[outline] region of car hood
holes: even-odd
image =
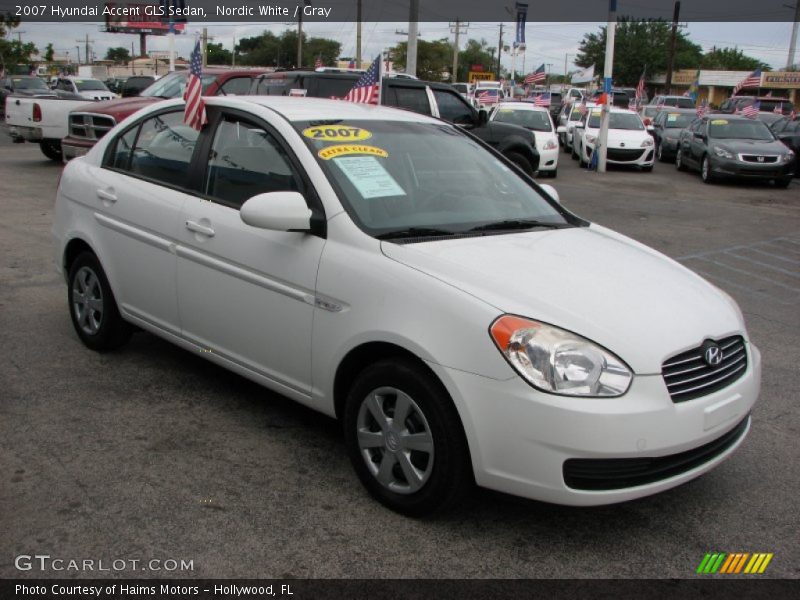
[[[161,98],[147,97],[140,97],[135,97],[95,102],[79,108],[79,111],[89,110],[93,113],[106,114],[114,117],[118,122],[140,109],[162,100]]]
[[[677,353],[699,345],[707,338],[717,338],[745,330],[741,313],[729,296],[680,264],[643,245],[602,227],[594,226],[536,231],[406,244],[382,242],[382,250],[387,257],[441,280],[495,307],[498,314],[511,313],[543,321],[577,333],[611,350],[640,374],[660,373],[663,360]],[[478,326],[489,328],[489,322]]]
[[[764,141],[752,140],[724,139],[711,138],[708,145],[719,146],[724,148],[734,153],[755,154],[785,154],[787,151],[785,145],[781,142],[777,140]]]

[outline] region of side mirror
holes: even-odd
[[[565,133],[567,132],[567,128],[565,126],[561,125],[557,127],[557,133]]]
[[[540,188],[548,195],[554,200],[560,204],[560,197],[556,189],[552,185],[548,184],[540,184]]]
[[[480,126],[486,124],[488,121],[488,113],[486,109],[482,108],[478,110],[478,125]]]
[[[259,194],[248,199],[242,206],[240,210],[240,217],[243,222],[257,228],[279,231],[308,231],[310,227],[311,211],[308,207],[304,197],[298,192],[285,191]]]
[[[654,130],[654,126],[652,125],[646,125],[646,130],[649,132],[653,132]]]

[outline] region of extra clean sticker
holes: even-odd
[[[343,144],[326,147],[318,152],[318,156],[325,161],[335,157],[347,155],[354,155],[358,154],[375,156],[384,158],[388,157],[388,152],[381,148],[368,145],[352,144]]]
[[[716,119],[711,121],[711,125],[726,125],[730,122],[729,121],[724,119]]]
[[[355,141],[362,141],[372,137],[372,133],[362,128],[342,125],[336,126],[316,126],[307,128],[303,130],[302,134],[306,137],[314,140],[332,142]]]

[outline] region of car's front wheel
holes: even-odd
[[[784,188],[782,189],[788,188],[788,187],[791,183],[792,179],[791,177],[782,179],[777,179],[773,182],[777,188]]]
[[[368,367],[358,376],[347,397],[343,422],[347,449],[356,473],[371,495],[391,509],[410,516],[424,516],[447,508],[463,497],[473,482],[467,444],[458,414],[447,392],[431,373],[412,362],[403,360],[385,360]]]
[[[681,149],[679,147],[676,154],[675,163],[676,169],[679,171],[685,171],[686,167],[683,162]]]
[[[62,151],[60,141],[44,140],[39,143],[42,152],[48,159],[58,162],[62,162]]]
[[[533,177],[533,169],[529,160],[524,156],[517,152],[511,151],[504,154],[508,159],[519,167],[526,174]]]
[[[133,330],[132,326],[122,319],[106,276],[95,255],[88,251],[80,254],[71,265],[68,280],[68,301],[72,323],[82,342],[88,347],[97,351],[112,350],[124,344],[130,337]]]
[[[713,183],[714,179],[713,173],[712,173],[710,160],[708,156],[704,156],[701,163],[701,178],[704,183]]]

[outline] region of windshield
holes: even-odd
[[[621,130],[643,130],[644,126],[640,118],[635,113],[622,113],[610,112],[609,128]],[[601,111],[597,110],[593,110],[589,118],[588,123],[588,128],[600,128]]]
[[[721,139],[742,139],[766,141],[772,141],[774,138],[768,127],[763,122],[756,120],[740,120],[714,119],[709,121],[709,125],[708,134],[710,138]]]
[[[44,81],[36,77],[34,78],[12,78],[14,88],[19,90],[24,89],[48,89],[48,88]]]
[[[108,89],[103,82],[98,80],[90,79],[81,80],[83,79],[75,79],[74,81],[77,87],[78,91],[108,91]]]
[[[158,80],[144,90],[139,96],[146,97],[177,98],[183,96],[187,78],[187,72],[176,72],[165,76]],[[204,75],[201,80],[202,82],[202,93],[205,94],[210,86],[215,80],[217,76],[211,75]]]
[[[455,127],[442,123],[358,120],[299,121],[293,124],[316,157],[321,167],[338,192],[341,201],[356,223],[370,235],[379,236],[413,229],[428,230],[445,235],[500,221],[535,221],[561,227],[568,223],[559,211],[542,198],[531,183],[518,176],[515,171]]]
[[[682,113],[667,113],[666,117],[663,124],[665,128],[686,128],[693,122],[696,117],[696,114]]]
[[[498,108],[493,120],[518,125],[534,131],[553,131],[548,113],[545,111],[537,111],[525,109]]]

